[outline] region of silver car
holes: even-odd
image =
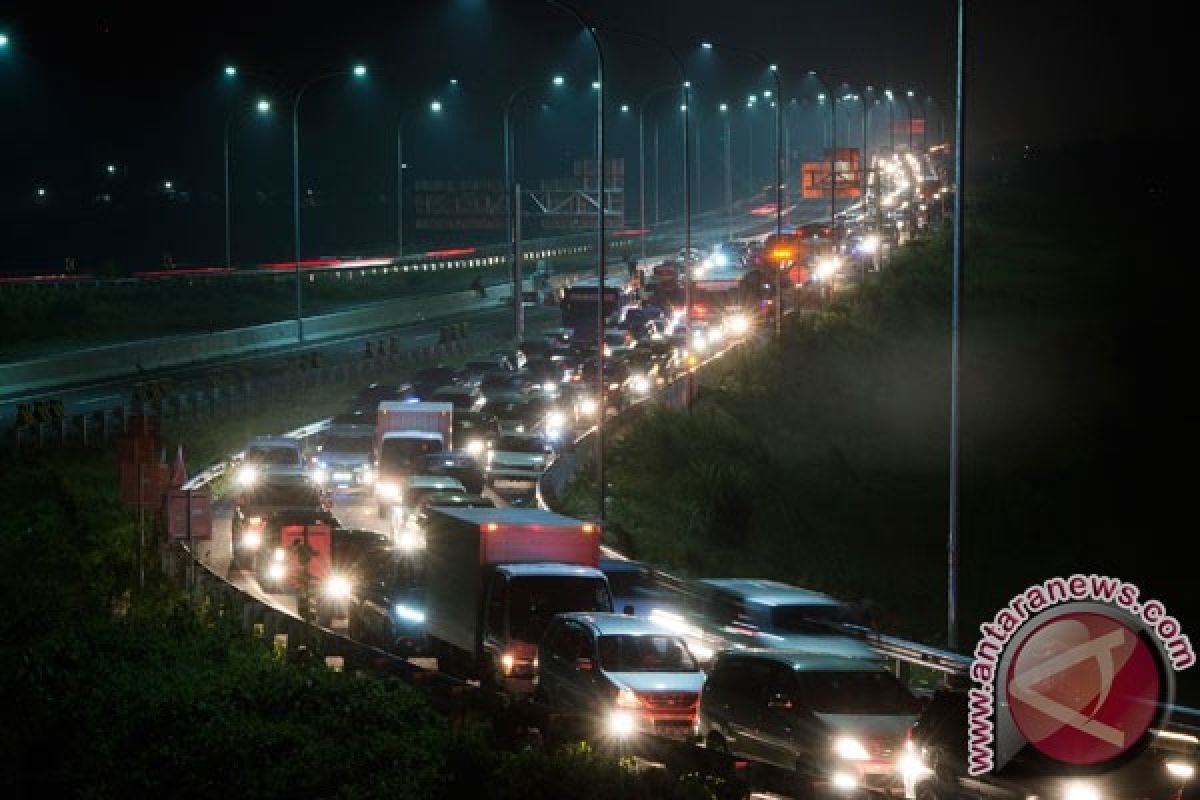
[[[704,683],[704,674],[680,637],[647,619],[619,614],[593,613],[558,614],[547,628],[539,646],[539,662],[535,697],[560,713],[584,715],[592,725],[599,725],[604,736],[620,737],[643,731],[682,739],[692,735],[699,693]]]

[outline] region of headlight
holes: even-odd
[[[714,328],[707,333],[707,339],[712,342],[719,342],[723,337],[723,332],[718,328]]]
[[[1068,784],[1064,792],[1064,800],[1101,800],[1101,794],[1095,787],[1090,784],[1083,782],[1077,782]]]
[[[502,655],[501,662],[502,667],[507,675],[512,672],[516,662],[515,657],[510,653],[506,653]]]
[[[327,481],[329,476],[327,470],[323,468],[316,468],[311,473],[311,479],[318,484],[323,484]]]
[[[1081,781],[1074,783],[1068,783],[1067,788],[1062,795],[1064,800],[1100,800],[1100,795],[1099,790],[1090,783],[1085,783]]]
[[[374,482],[375,476],[374,471],[369,467],[367,467],[362,470],[360,478],[364,484],[370,484]]]
[[[1195,772],[1195,767],[1191,763],[1175,761],[1168,761],[1165,765],[1168,772],[1172,777],[1185,781],[1192,779]]]
[[[712,256],[711,260],[713,265],[719,267],[724,267],[728,265],[728,256],[720,251]]]
[[[287,552],[282,548],[276,547],[272,554],[272,558],[273,562],[282,563],[286,558]]]
[[[623,688],[618,693],[616,699],[616,705],[621,708],[640,708],[640,703],[636,693],[629,689]]]
[[[820,260],[817,265],[815,272],[815,278],[820,281],[826,281],[833,277],[837,272],[840,266],[840,260],[835,257],[827,257]]]
[[[410,622],[421,624],[425,623],[425,614],[421,611],[402,604],[396,604],[393,610],[396,616],[401,619]]]
[[[326,580],[324,589],[327,596],[333,599],[344,599],[348,597],[352,590],[352,584],[349,579],[341,575],[333,574]]]
[[[862,760],[867,760],[869,755],[866,749],[861,742],[851,737],[842,736],[835,740],[834,745],[834,751],[840,758],[857,761]]]
[[[897,769],[901,774],[907,798],[915,795],[915,787],[919,779],[931,772],[915,749],[912,740],[905,741],[904,749],[897,761]]]
[[[749,321],[744,315],[738,314],[729,318],[726,323],[729,330],[736,335],[744,334],[749,330]]]
[[[564,413],[560,411],[551,411],[546,418],[546,425],[550,428],[560,428],[566,425],[566,417]]]
[[[852,791],[857,789],[858,783],[856,776],[843,772],[835,772],[832,776],[831,781],[833,788],[842,791]]]
[[[863,238],[860,243],[858,249],[865,254],[873,254],[878,250],[880,243],[880,238],[876,235],[870,235]]]
[[[282,580],[286,573],[286,568],[284,564],[280,562],[274,562],[269,565],[267,572],[269,578],[274,581],[278,581]]]
[[[391,499],[398,498],[400,493],[398,485],[390,482],[382,482],[377,484],[376,489],[378,495],[384,498]]]
[[[615,391],[620,389],[620,383],[614,382],[608,384],[608,389],[611,391]]]
[[[417,532],[410,529],[406,529],[397,535],[397,544],[403,551],[413,551],[421,548],[424,544],[423,537]]]
[[[596,413],[598,409],[596,401],[591,398],[586,398],[580,402],[580,411],[586,415],[592,415]]]
[[[547,381],[542,384],[543,391],[548,392],[554,392],[557,387],[557,383]]]
[[[243,534],[242,539],[242,546],[247,549],[256,550],[262,545],[262,535],[257,531],[248,531]]]
[[[607,718],[607,730],[609,735],[617,737],[625,737],[634,733],[636,729],[636,722],[633,714],[627,711],[618,710],[610,712]]]
[[[635,392],[643,393],[649,390],[649,382],[644,376],[635,376],[631,382],[631,386]]]
[[[264,520],[263,516],[255,515],[247,518],[247,524],[252,527],[262,527]]]
[[[243,487],[249,487],[254,485],[257,481],[259,476],[258,471],[254,466],[246,465],[240,468],[236,475],[236,480],[239,485]]]
[[[473,456],[477,456],[484,452],[484,442],[481,440],[475,439],[467,442],[466,447],[466,451]]]

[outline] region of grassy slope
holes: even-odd
[[[902,256],[878,284],[818,317],[789,324],[782,350],[770,348],[706,389],[691,418],[670,412],[653,415],[612,448],[613,521],[628,531],[638,556],[699,575],[769,576],[871,602],[883,628],[933,642],[944,641],[947,508],[949,245],[935,240]],[[1183,565],[1162,556],[1163,526],[1182,511],[1182,497],[1170,494],[1173,475],[1160,470],[1176,420],[1163,344],[1173,332],[1169,296],[1131,294],[1130,271],[1159,268],[1144,239],[1126,238],[1121,215],[1143,218],[1140,209],[1116,208],[1048,170],[1029,186],[1024,173],[982,188],[971,210],[963,323],[961,522],[963,639],[1021,588],[1054,574],[1094,570],[1136,581],[1195,626],[1197,593]],[[581,512],[590,505],[591,489],[583,482],[573,490]]]

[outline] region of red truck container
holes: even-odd
[[[432,567],[427,574],[427,632],[441,669],[520,693],[532,693],[538,641],[553,615],[569,611],[611,611],[612,605],[607,579],[598,567],[600,526],[542,510],[505,508],[481,509],[433,508],[428,518],[426,558]]]
[[[404,478],[410,474],[422,455],[452,450],[452,403],[396,402],[385,401],[379,404],[376,417],[375,458],[375,491],[380,519],[387,518],[393,504],[400,500],[400,493]]]

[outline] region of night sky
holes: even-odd
[[[238,115],[231,129],[235,212],[267,233],[251,241],[242,230],[239,248],[250,258],[287,257],[287,251],[263,242],[286,241],[290,156],[285,93],[248,75],[266,73],[288,87],[360,60],[372,68],[369,80],[354,86],[326,80],[305,96],[302,132],[303,181],[364,225],[348,242],[334,241],[315,219],[315,246],[374,246],[386,237],[394,184],[395,120],[400,108],[419,108],[435,96],[448,104],[444,120],[415,113],[407,130],[410,178],[499,178],[502,169],[497,102],[516,86],[562,71],[573,83],[554,96],[531,93],[520,113],[518,151],[525,181],[570,174],[572,159],[588,153],[592,136],[594,59],[590,45],[570,16],[539,0],[446,0],[438,2],[338,5],[284,3],[169,5],[98,3],[64,12],[52,3],[9,4],[0,14],[0,27],[12,40],[0,60],[0,150],[5,178],[0,197],[5,214],[27,210],[37,186],[51,186],[58,208],[83,205],[98,192],[148,193],[167,179],[192,198],[190,227],[211,228],[221,189],[221,137],[227,114],[269,95],[278,111],[270,120]],[[733,53],[698,49],[702,38],[758,50],[781,65],[786,96],[803,95],[806,70],[852,83],[915,89],[934,98],[952,128],[954,3],[948,0],[790,2],[786,0],[608,2],[579,0],[578,7],[602,29],[641,32],[670,43],[683,55],[696,90],[699,206],[720,203],[718,102],[770,86],[761,65]],[[985,157],[997,148],[1164,135],[1180,125],[1169,111],[1173,60],[1182,60],[1160,18],[1078,0],[1034,3],[968,1],[968,146],[973,157]],[[615,35],[608,37],[609,95],[614,107],[676,77],[665,54]],[[750,187],[769,164],[770,120],[761,113],[758,120],[734,121],[735,179]],[[614,113],[608,130],[612,155],[632,159],[636,153],[636,125]],[[648,117],[658,122],[669,142],[673,107],[661,102]],[[13,247],[35,250],[47,234],[23,229]],[[669,194],[679,168],[664,152],[663,192]],[[231,61],[244,70],[237,83],[224,80],[220,68]],[[446,90],[452,75],[474,91],[455,97]],[[119,183],[103,175],[106,163],[120,164]],[[57,260],[62,252],[35,253],[22,261]],[[341,231],[345,220],[328,219],[325,227]]]

